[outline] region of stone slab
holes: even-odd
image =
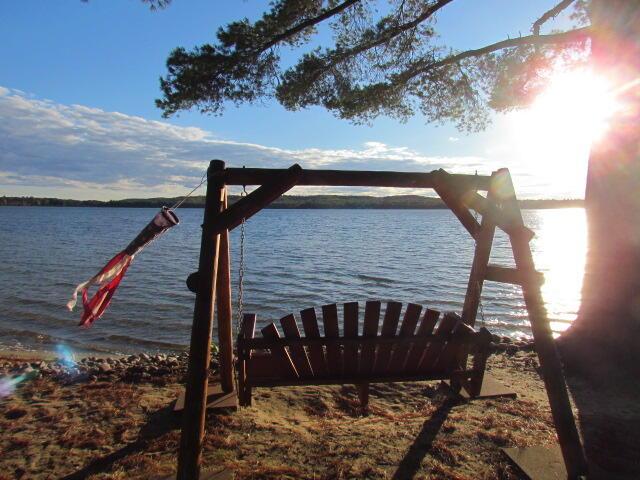
[[[463,387],[458,393],[463,399],[470,400],[488,398],[506,397],[511,398],[516,398],[517,396],[515,391],[499,382],[489,374],[485,374],[483,380],[481,390],[479,395],[472,398]],[[449,388],[450,388],[450,383],[447,379],[441,382]]]
[[[234,391],[226,393],[222,391],[221,385],[216,383],[212,384],[210,382],[207,392],[207,409],[237,409],[238,403],[237,393]],[[185,393],[183,389],[175,403],[173,409],[174,412],[180,412],[184,409]]]
[[[549,446],[539,446],[523,448],[504,448],[503,451],[516,466],[531,480],[567,480],[567,473],[561,451],[559,445],[551,445]]]

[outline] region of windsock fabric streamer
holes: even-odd
[[[139,252],[154,239],[172,227],[178,224],[179,220],[173,211],[163,206],[161,211],[157,213],[153,219],[124,250],[115,255],[94,277],[78,285],[74,291],[71,299],[66,306],[72,311],[77,302],[78,294],[82,293],[82,301],[84,309],[79,326],[88,327],[104,313],[135,255]],[[94,285],[98,285],[98,289],[92,297],[88,298],[88,289]]]

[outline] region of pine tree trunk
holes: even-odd
[[[592,59],[597,73],[605,75],[620,91],[619,100],[623,108],[616,113],[604,138],[594,143],[590,154],[585,198],[589,232],[588,249],[580,312],[571,329],[564,335],[561,345],[569,363],[606,358],[596,352],[611,358],[630,360],[635,365],[640,354],[640,84],[632,82],[640,82],[640,2],[636,0],[592,0],[592,21],[594,32],[592,43]]]

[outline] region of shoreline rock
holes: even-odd
[[[45,360],[28,362],[18,359],[0,359],[0,375],[12,378],[22,375],[33,378],[46,377],[52,377],[64,383],[72,383],[86,381],[120,381],[134,383],[146,382],[159,383],[165,383],[175,381],[183,381],[187,370],[188,352],[174,353],[142,353],[125,356],[102,357],[90,356],[75,360],[58,358],[50,361]],[[504,354],[510,356],[515,355],[519,352],[535,352],[533,340],[523,339],[516,340],[505,336],[493,335],[490,350],[491,354]],[[213,356],[211,366],[213,372],[217,370],[217,358]]]
[[[121,381],[135,383],[143,382],[164,383],[182,380],[186,374],[188,361],[188,353],[166,354],[151,354],[143,352],[139,354],[120,357],[105,357],[99,358],[92,356],[76,360],[58,358],[50,361],[45,360],[32,362],[27,362],[17,359],[0,359],[0,377],[16,378],[22,375],[32,378],[47,377],[53,378],[65,383],[73,383],[83,381],[96,381],[100,380]],[[213,358],[211,364],[212,372],[217,370],[217,358]]]

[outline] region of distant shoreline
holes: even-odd
[[[415,195],[402,195],[378,197],[371,196],[339,195],[323,195],[301,196],[287,195],[277,200],[267,208],[278,209],[402,209],[413,210],[436,209],[448,209],[440,198]],[[80,200],[32,197],[12,197],[2,196],[0,200],[0,206],[16,206],[27,207],[31,206],[50,207],[96,207],[119,208],[158,208],[175,204],[181,197],[171,198],[128,199],[106,201],[92,200]],[[521,209],[542,209],[575,208],[584,207],[584,200],[578,199],[542,199],[538,200],[526,199],[519,201]],[[182,204],[181,208],[204,208],[204,196],[195,196],[189,198]],[[241,197],[230,194],[229,198],[230,204],[236,201]]]

